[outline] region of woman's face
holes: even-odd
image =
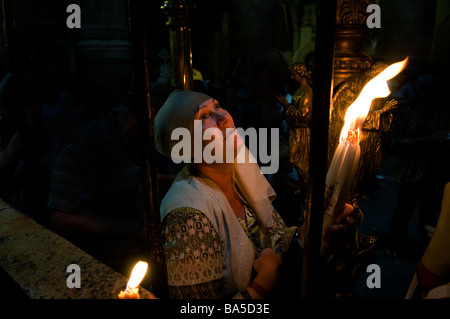
[[[211,139],[205,138],[202,139],[202,151],[209,143],[214,143],[214,147],[216,151],[223,152],[223,161],[227,163],[226,156],[226,150],[232,151],[232,158],[234,159],[240,146],[242,146],[241,140],[236,130],[234,122],[230,114],[226,110],[222,108],[217,100],[210,98],[212,99],[207,100],[200,105],[194,117],[194,120],[200,120],[202,127],[202,136],[206,136],[205,131],[209,129],[213,132],[217,133],[212,136]]]
[[[211,98],[202,103],[198,108],[197,112],[194,117],[195,120],[202,120],[202,127],[205,131],[208,128],[218,128],[225,133],[225,128],[234,128],[234,124],[233,120],[228,112],[220,106],[219,102]]]

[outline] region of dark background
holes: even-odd
[[[124,0],[89,0],[68,1],[46,0],[17,0],[2,8],[3,31],[0,35],[1,77],[14,70],[24,70],[30,72],[43,81],[73,94],[77,103],[84,105],[92,117],[119,104],[123,100],[131,86],[133,65],[133,51],[129,25],[128,2]],[[236,69],[243,59],[252,52],[268,48],[275,48],[284,52],[291,64],[305,60],[306,56],[314,51],[316,24],[315,1],[277,0],[189,0],[193,67],[201,72],[204,80],[223,89],[227,97],[225,103],[232,110]],[[363,49],[375,60],[395,62],[410,56],[410,63],[405,72],[412,75],[433,74],[439,77],[444,85],[448,85],[448,72],[450,68],[450,3],[445,0],[378,0],[381,10],[381,29],[372,29]],[[396,205],[395,182],[393,176],[394,156],[387,147],[384,153],[382,177],[374,187],[373,193],[368,194],[368,201],[361,204],[365,217],[361,230],[365,234],[379,236],[381,244],[375,253],[382,272],[381,279],[381,289],[368,289],[365,283],[366,275],[357,280],[355,293],[357,298],[372,298],[403,299],[415,270],[415,265],[422,252],[415,236],[416,212],[410,226],[411,250],[395,259],[387,258],[384,253],[383,240],[388,232],[390,217]],[[161,82],[161,66],[164,59],[159,56],[163,49],[169,51],[169,30],[166,24],[167,18],[161,9],[162,1],[149,1],[149,11],[145,13],[151,30],[149,41],[150,79],[152,83]],[[81,8],[81,29],[67,29],[66,24],[66,9],[69,3],[78,3]],[[8,29],[8,21],[13,21],[14,29]]]

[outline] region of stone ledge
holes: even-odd
[[[29,298],[36,299],[116,299],[119,292],[125,289],[128,279],[102,263],[65,239],[37,223],[32,219],[16,210],[0,199],[0,266],[20,287]],[[68,288],[66,282],[71,273],[66,273],[67,267],[70,263],[80,265],[81,273],[81,288]],[[156,297],[140,286],[140,294],[142,299],[152,299]]]

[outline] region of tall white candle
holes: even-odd
[[[326,178],[326,191],[325,195],[326,203],[323,227],[325,227],[335,222],[340,211],[342,211],[350,193],[351,188],[354,178],[359,166],[360,156],[359,133],[357,130],[352,136],[339,144],[332,159]]]
[[[349,107],[346,112],[344,125],[342,129],[338,146],[335,152],[326,176],[325,207],[323,225],[323,230],[328,226],[336,221],[339,214],[343,209],[350,194],[351,188],[357,171],[359,167],[360,155],[360,133],[362,129],[362,125],[369,111],[373,99],[378,98],[387,97],[390,93],[387,81],[391,79],[401,72],[407,64],[408,58],[404,60],[390,65],[378,75],[372,79],[366,84],[357,98]]]

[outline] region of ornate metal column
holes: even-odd
[[[366,7],[376,1],[371,0],[337,0],[336,21],[335,44],[334,77],[334,87],[337,87],[349,77],[353,75],[369,68],[372,60],[362,49],[363,41],[367,38],[370,33],[370,29],[366,26],[366,20],[368,15]]]
[[[186,0],[166,0],[162,8],[168,18],[166,23],[169,27],[170,44],[172,68],[172,85],[179,89],[188,90],[192,90],[194,86],[193,81],[192,56],[189,17],[189,6]]]
[[[336,30],[334,72],[334,91],[330,124],[329,150],[328,155],[330,162],[337,144],[339,135],[343,125],[346,110],[359,94],[366,83],[381,72],[387,65],[381,62],[373,63],[372,58],[361,50],[363,43],[370,35],[371,29],[365,24],[368,16],[367,7],[376,1],[370,0],[338,0],[338,5],[336,13]],[[392,118],[390,111],[395,107],[397,101],[386,101],[379,99],[373,102],[362,132],[364,137],[361,143],[363,149],[362,168],[364,174],[360,174],[358,183],[373,176],[381,164],[381,144],[377,140],[382,132],[389,129]]]

